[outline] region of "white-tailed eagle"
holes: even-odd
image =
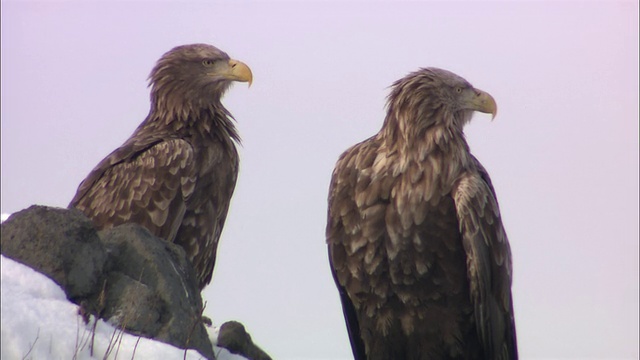
[[[354,356],[358,359],[517,359],[517,350],[511,290],[512,272],[511,254],[492,183],[486,170],[470,152],[462,130],[475,111],[496,114],[497,106],[492,96],[471,86],[466,80],[448,71],[435,68],[425,68],[412,73],[394,83],[388,98],[386,117],[381,130],[374,136],[350,148],[340,156],[332,176],[329,194],[328,223],[326,233],[331,267],[340,295]]]
[[[236,145],[240,140],[231,113],[221,104],[221,99],[233,81],[252,82],[252,74],[248,66],[239,61],[231,59],[226,53],[210,45],[195,44],[176,47],[163,55],[150,73],[151,105],[149,114],[125,143],[110,154],[93,169],[80,185],[70,205],[80,210],[90,218],[100,230],[129,222],[140,224],[159,237],[182,246],[194,267],[201,289],[211,281],[219,238],[222,231],[238,174],[238,156]]]

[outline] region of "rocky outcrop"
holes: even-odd
[[[182,248],[151,235],[144,227],[133,224],[127,224],[103,231],[97,232],[89,219],[77,210],[46,207],[34,205],[9,217],[1,226],[0,248],[3,255],[22,263],[44,274],[61,286],[70,300],[80,305],[80,311],[86,316],[95,315],[106,320],[128,332],[165,342],[181,348],[195,349],[208,359],[216,358],[202,318],[202,301],[193,269]],[[244,354],[237,351],[239,342],[233,339],[244,339],[241,347],[248,358],[258,360],[270,359],[264,352],[255,346],[241,324],[235,322],[232,328],[223,323],[220,333],[224,340],[218,345],[229,344],[231,352]],[[239,324],[243,333],[238,332],[235,324]],[[259,352],[250,350],[252,344]]]

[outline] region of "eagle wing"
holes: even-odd
[[[194,149],[187,140],[176,138],[149,137],[145,140],[134,137],[113,152],[97,165],[80,185],[78,190],[70,205],[79,209],[92,219],[98,228],[106,228],[129,222],[133,222],[144,226],[153,234],[169,241],[173,241],[183,219],[186,209],[186,203],[194,191],[197,179],[197,171],[194,167]]]
[[[495,192],[488,174],[477,159],[473,158],[477,170],[464,173],[454,187],[452,192],[467,260],[467,271],[470,282],[470,295],[474,308],[478,335],[487,357],[491,359],[517,359],[516,338],[511,291],[512,267],[511,253],[506,233],[503,227]]]
[[[347,293],[346,290],[339,282],[332,260],[330,258],[330,263],[332,274],[338,288],[342,307],[352,350],[354,358],[354,360],[366,360],[366,355],[364,343],[360,334],[360,329],[356,313],[354,306]]]
[[[326,233],[331,271],[339,292],[352,350],[355,360],[366,360],[365,346],[361,334],[355,306],[347,291],[348,286],[352,293],[357,293],[360,285],[353,277],[354,272],[358,273],[368,271],[362,267],[364,251],[354,251],[353,242],[357,243],[359,248],[367,244],[361,240],[372,242],[384,233],[384,211],[369,211],[366,219],[361,219],[359,207],[379,210],[384,208],[375,205],[380,200],[380,185],[373,189],[368,189],[371,179],[367,174],[367,170],[372,164],[377,154],[377,147],[371,138],[356,145],[344,152],[338,161],[334,170],[329,191],[328,219]]]
[[[232,195],[234,191],[238,173],[238,156],[235,148],[231,148],[227,156],[221,156],[223,150],[212,151],[216,155],[206,159],[216,170],[198,179],[197,189],[189,202],[176,238],[175,242],[184,248],[197,273],[201,289],[211,281],[217,253],[217,245],[224,226]]]

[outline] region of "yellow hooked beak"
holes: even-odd
[[[478,89],[473,89],[473,95],[465,100],[467,100],[468,109],[486,113],[492,114],[492,120],[494,119],[497,113],[497,105],[493,97],[488,93]]]
[[[231,59],[227,62],[229,66],[227,71],[224,75],[228,79],[234,81],[244,82],[248,82],[249,87],[251,86],[253,78],[251,70],[246,64],[237,60]]]

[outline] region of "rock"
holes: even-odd
[[[271,357],[256,345],[253,342],[250,335],[246,331],[243,325],[236,321],[230,321],[225,323],[220,327],[217,344],[218,346],[223,347],[235,354],[241,355],[250,360],[271,360]]]
[[[91,221],[79,211],[34,205],[11,216],[1,224],[0,249],[2,254],[35,269],[49,277],[63,288],[68,298],[73,301],[87,297],[99,291],[105,274],[105,267],[107,259],[106,249],[102,244]]]
[[[124,326],[128,331],[182,347],[195,349],[208,358],[214,358],[213,350],[202,320],[202,301],[193,269],[181,247],[158,238],[149,233],[145,228],[135,224],[125,224],[99,233],[101,238],[107,249],[111,262],[111,270],[107,278],[106,294],[102,316]]]
[[[194,272],[182,248],[155,237],[139,225],[127,224],[98,233],[90,220],[77,210],[54,208],[43,206],[32,206],[27,209],[14,214],[1,225],[0,249],[3,255],[22,263],[46,275],[60,285],[70,300],[80,305],[80,311],[85,317],[91,313],[109,321],[128,332],[165,342],[181,348],[195,349],[208,359],[215,359],[213,349],[202,320],[202,301]]]
[[[2,254],[48,276],[64,290],[68,299],[80,305],[80,313],[86,317],[92,314],[109,321],[127,332],[161,341],[182,348],[195,349],[208,359],[216,359],[203,321],[202,312],[203,305],[194,271],[182,248],[152,235],[143,227],[131,223],[97,232],[91,221],[76,209],[65,209],[34,205],[13,215],[1,224],[0,249]],[[252,360],[272,360],[269,356],[255,344],[240,322],[230,321],[221,326],[218,337],[218,345]]]

